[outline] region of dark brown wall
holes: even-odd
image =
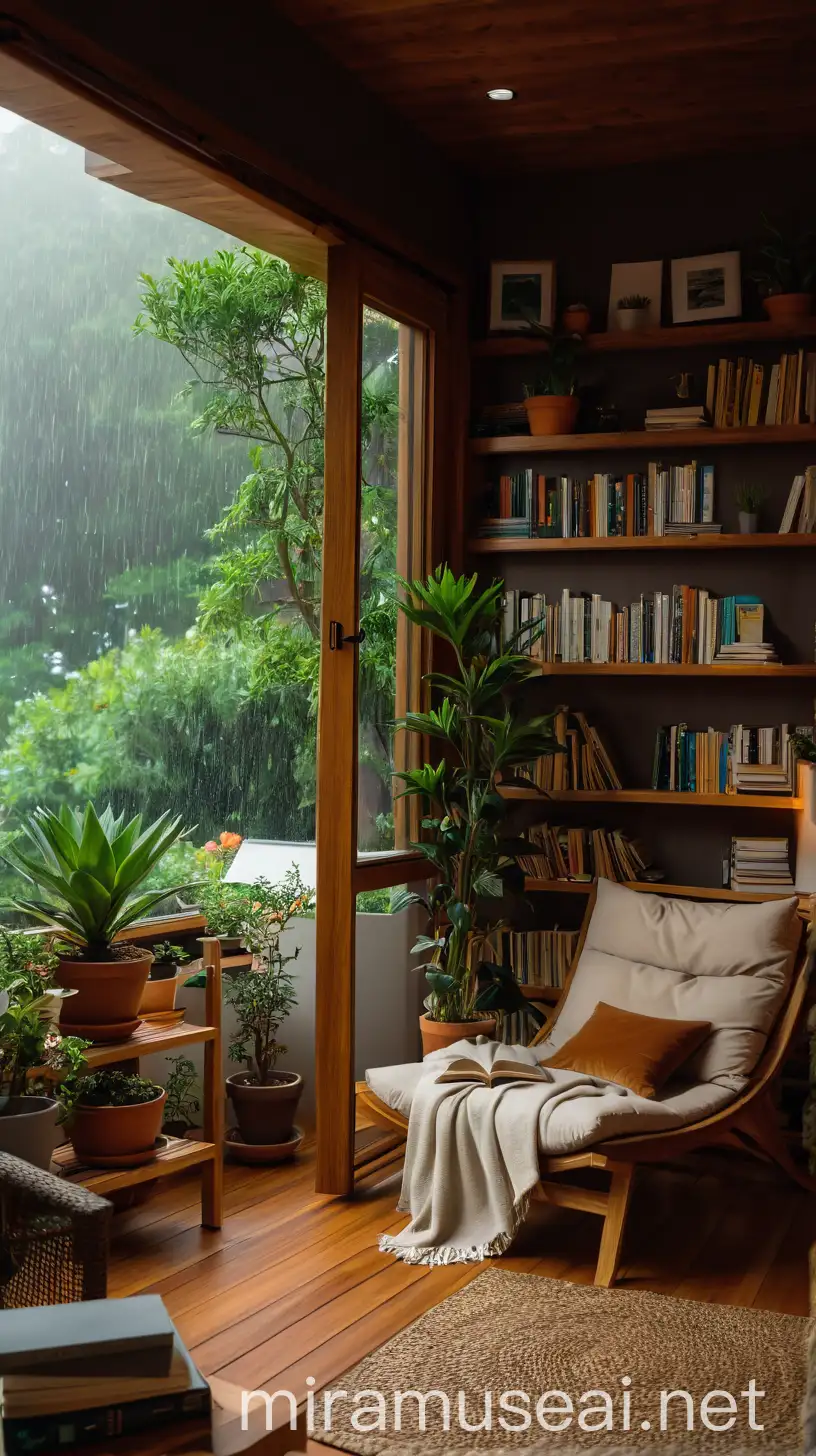
[[[270,185],[260,188],[294,205],[305,199],[313,219],[344,225],[447,276],[461,267],[468,252],[469,215],[466,182],[433,148],[295,28],[275,14],[273,3],[251,0],[234,10],[190,0],[126,0],[104,5],[95,0],[12,1],[4,13],[3,33],[14,35],[6,20],[18,21],[45,56],[67,58],[69,71],[77,60],[93,70],[100,89],[130,105],[164,108],[171,129],[176,124],[257,171]]]

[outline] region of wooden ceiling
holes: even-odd
[[[542,170],[617,165],[668,157],[773,146],[816,134],[816,105],[813,76],[816,51],[816,0],[273,0],[279,10],[473,174],[534,173]],[[516,89],[517,99],[509,104],[487,101],[485,91],[498,85]]]

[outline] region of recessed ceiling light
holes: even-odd
[[[510,101],[516,98],[516,92],[509,88],[500,87],[489,89],[487,93],[488,98],[495,101]]]

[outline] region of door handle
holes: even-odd
[[[359,644],[366,640],[365,630],[361,628],[356,634],[344,634],[343,624],[336,620],[331,620],[329,624],[329,647],[330,651],[341,650],[344,644]]]

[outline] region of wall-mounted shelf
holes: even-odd
[[[475,538],[469,541],[468,548],[472,555],[486,555],[510,553],[547,553],[551,554],[596,551],[607,552],[656,551],[709,552],[723,550],[763,550],[813,549],[816,545],[816,533],[792,533],[782,534],[766,532],[744,535],[727,533],[699,535],[582,537],[560,538]]]
[[[781,809],[792,811],[803,809],[803,799],[791,795],[755,794],[709,794],[693,792],[643,790],[617,790],[595,791],[583,790],[543,791],[531,785],[530,788],[506,786],[499,790],[506,799],[568,804],[642,804],[705,808],[712,807]]]
[[[783,325],[764,321],[728,322],[700,325],[676,326],[629,332],[601,332],[588,334],[583,342],[589,352],[624,352],[738,345],[754,343],[765,344],[816,337],[816,315]],[[547,352],[547,340],[539,336],[518,333],[511,336],[497,336],[472,341],[471,354],[474,358],[532,355]]]
[[[799,896],[801,913],[808,917],[810,896],[793,889],[781,892],[779,896],[746,892],[739,892],[724,888],[700,887],[651,881],[641,882],[623,882],[625,887],[646,893],[665,893],[701,900],[756,903],[777,898],[790,898],[795,895]],[[582,881],[541,879],[528,876],[525,880],[525,890],[533,892],[590,894],[594,892],[597,881],[592,879]]]
[[[548,436],[518,435],[474,437],[469,441],[473,455],[487,455],[591,453],[631,450],[646,450],[658,456],[667,449],[698,447],[747,446],[776,446],[796,444],[816,444],[816,427],[807,424],[720,428],[709,427],[694,429],[556,435]]]
[[[816,677],[816,663],[719,664],[673,663],[666,664],[638,663],[548,662],[534,661],[543,676],[621,676],[650,678],[667,677],[711,677],[768,679]]]

